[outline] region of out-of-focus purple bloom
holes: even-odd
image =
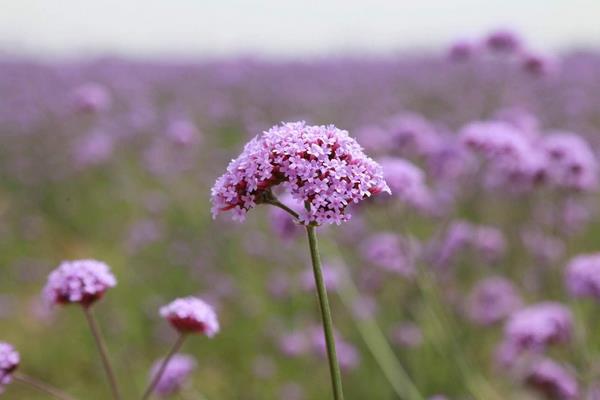
[[[355,203],[380,192],[391,192],[384,179],[381,167],[363,152],[361,146],[344,131],[332,126],[308,126],[303,121],[274,127],[247,143],[241,155],[230,163],[225,174],[217,180],[212,190],[213,217],[224,211],[233,210],[235,219],[243,220],[247,211],[264,201],[263,197],[269,193],[272,188],[280,184],[287,188],[294,198],[310,206],[309,210],[302,210],[300,219],[305,223],[342,223],[351,217],[347,210],[348,205]]]
[[[12,382],[12,375],[14,371],[18,368],[20,361],[20,357],[19,353],[15,350],[13,346],[5,342],[0,342],[0,394],[4,391],[4,387]]]
[[[154,393],[161,397],[168,397],[173,395],[180,391],[190,376],[197,367],[197,362],[193,356],[184,354],[175,354],[170,360],[161,377],[154,388]],[[150,376],[150,380],[153,380],[158,372],[164,360],[160,359],[155,362],[151,368]]]
[[[527,52],[521,56],[521,64],[524,71],[529,74],[536,77],[542,77],[547,76],[554,73],[557,69],[557,65],[555,61],[549,57],[538,53],[531,52]]]
[[[521,299],[516,289],[510,281],[501,277],[491,277],[482,280],[474,287],[469,296],[467,302],[467,316],[474,322],[481,325],[490,325],[501,321],[520,307],[522,303]]]
[[[310,348],[310,341],[305,331],[293,331],[295,332],[288,333],[280,337],[278,341],[278,346],[281,352],[285,355],[291,357],[297,357],[308,352]]]
[[[561,240],[555,237],[547,235],[538,230],[527,229],[520,234],[527,251],[537,260],[535,261],[541,264],[550,264],[559,260],[563,255],[565,251],[565,245]]]
[[[165,306],[161,307],[160,311],[160,315],[169,321],[174,328],[183,333],[194,333],[206,335],[208,337],[213,337],[220,329],[216,313],[212,307],[201,299],[194,297],[186,297],[177,299]]]
[[[566,285],[569,292],[572,296],[581,297],[590,297],[600,301],[600,253],[595,253],[591,254],[583,254],[575,257],[569,261],[566,270]]]
[[[360,296],[353,302],[352,306],[352,310],[357,319],[368,319],[373,318],[377,310],[377,303],[373,297],[367,296]]]
[[[103,86],[97,83],[90,82],[80,86],[75,90],[73,98],[76,111],[83,112],[89,112],[94,113],[108,110],[111,104],[111,97],[109,91]]]
[[[100,165],[109,160],[113,153],[114,145],[114,140],[108,133],[97,131],[89,134],[79,140],[75,145],[73,152],[73,157],[76,164],[83,167],[88,166]]]
[[[423,334],[421,330],[418,325],[412,322],[403,322],[394,327],[391,333],[392,341],[399,346],[410,348],[414,348],[420,346],[423,341]]]
[[[414,273],[414,265],[411,258],[413,256],[410,252],[409,244],[400,236],[390,232],[383,232],[369,236],[360,246],[360,251],[363,259],[369,263],[390,272],[396,273],[405,277],[411,277]]]
[[[574,376],[564,367],[550,359],[542,359],[535,362],[530,368],[525,378],[527,385],[541,394],[550,400],[570,400],[577,399],[579,391],[577,382]]]
[[[485,44],[490,51],[503,54],[510,54],[518,52],[521,48],[522,45],[521,40],[515,33],[509,30],[503,29],[492,32],[487,36],[485,40]]]
[[[108,289],[114,287],[117,282],[108,265],[100,261],[88,259],[83,260],[65,261],[60,264],[58,268],[53,271],[49,274],[47,283],[43,290],[43,296],[49,303],[56,304],[60,304],[79,303],[86,307],[90,305],[101,298]]]
[[[425,181],[425,177],[423,171],[409,161],[399,158],[386,158],[379,161],[383,169],[384,177],[390,188],[394,197],[396,197],[406,204],[419,210],[428,210],[431,206],[431,197]]]
[[[198,129],[189,119],[178,118],[171,121],[168,126],[166,133],[168,138],[173,141],[176,145],[184,146],[192,144],[200,138]]]
[[[491,263],[499,260],[504,255],[506,248],[506,243],[502,231],[496,227],[484,225],[480,225],[474,229],[471,241],[474,248],[486,261]]]
[[[471,59],[474,54],[477,50],[476,46],[473,42],[466,40],[460,40],[453,43],[448,50],[448,56],[450,60],[458,62],[463,62]]]
[[[515,127],[505,122],[497,121],[479,121],[475,122],[471,122],[461,129],[460,134],[460,141],[468,148],[480,154],[489,159],[496,160],[508,161],[512,162],[529,156],[530,152],[530,145],[524,134]]]
[[[541,144],[548,160],[549,176],[553,184],[561,188],[571,189],[581,191],[588,191],[596,189],[598,185],[598,164],[594,153],[587,142],[580,136],[575,134],[562,132],[545,135]]]
[[[540,352],[546,349],[549,345],[568,342],[572,339],[573,323],[571,311],[562,304],[554,302],[544,302],[529,306],[514,313],[506,323],[504,331],[504,340],[499,349],[500,361],[506,364],[510,364],[517,359],[519,355],[525,352]]]
[[[388,122],[389,138],[386,148],[394,150],[405,156],[412,155],[424,155],[430,152],[438,143],[439,137],[435,129],[430,122],[420,115],[415,113],[402,113],[391,118]]]
[[[431,253],[429,256],[433,265],[434,265],[438,268],[446,269],[452,265],[459,253],[467,247],[471,243],[473,235],[474,229],[472,225],[465,221],[459,220],[452,222],[444,234],[442,239],[431,244],[430,249]]]
[[[357,368],[360,362],[360,355],[357,349],[350,343],[342,339],[337,332],[334,332],[334,336],[339,364],[342,370],[349,371]],[[327,349],[324,334],[320,328],[315,328],[311,330],[312,344],[318,355],[322,357],[327,357]]]

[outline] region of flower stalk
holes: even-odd
[[[336,400],[343,400],[342,382],[339,364],[337,358],[331,311],[328,299],[326,288],[323,277],[321,261],[319,253],[315,225],[307,225],[306,228],[308,238],[312,264],[321,314],[326,345],[334,398]]]
[[[39,392],[44,393],[56,399],[61,400],[75,400],[74,398],[60,390],[48,384],[30,376],[20,373],[16,373],[12,376],[14,380],[30,387],[38,391]]]
[[[91,311],[90,307],[83,305],[82,308],[93,335],[97,348],[100,354],[103,366],[108,379],[112,394],[114,400],[121,400],[116,378],[108,357],[108,352],[97,323]]]
[[[146,400],[149,399],[156,386],[159,382],[174,355],[180,350],[187,336],[185,333],[181,333],[169,352],[162,362],[157,372],[149,385],[142,396],[142,400]]]

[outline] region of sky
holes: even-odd
[[[148,57],[166,55],[223,56],[252,54],[273,57],[293,57],[309,55],[384,53],[444,46],[455,39],[475,37],[495,28],[510,28],[522,34],[532,46],[542,49],[557,49],[600,46],[600,0],[307,0],[299,1],[277,0],[46,0],[0,0],[0,51],[40,57],[64,57],[84,55],[119,55]]]

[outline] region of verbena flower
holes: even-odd
[[[396,273],[405,277],[410,277],[414,275],[415,271],[414,263],[412,259],[415,255],[411,253],[410,245],[406,239],[392,232],[380,232],[372,235],[366,238],[360,246],[360,252],[363,259],[369,263],[390,272]]]
[[[501,29],[490,33],[485,39],[485,44],[488,49],[493,52],[507,54],[515,53],[520,50],[522,46],[522,42],[521,38],[517,36],[513,31]]]
[[[77,88],[74,93],[74,106],[77,112],[88,112],[92,113],[96,112],[105,111],[111,106],[111,96],[107,89],[98,83],[90,82],[82,85]]]
[[[51,303],[60,304],[79,303],[85,306],[89,306],[93,303],[101,298],[108,289],[114,287],[117,282],[108,265],[100,261],[89,259],[65,261],[60,264],[58,268],[51,272],[43,292],[44,297]]]
[[[18,368],[20,361],[20,357],[19,353],[15,350],[13,346],[5,342],[0,342],[0,393],[4,392],[4,386],[10,384],[12,380],[12,375],[14,371]]]
[[[595,253],[591,254],[583,254],[575,257],[569,261],[566,270],[566,285],[569,292],[572,296],[579,297],[591,297],[600,300],[600,253]]]
[[[506,364],[510,364],[518,358],[523,352],[543,352],[549,345],[569,342],[572,338],[573,326],[573,318],[570,310],[565,306],[556,302],[542,302],[522,309],[514,313],[506,323],[504,331],[504,340],[499,349],[500,361]]]
[[[572,133],[564,132],[556,132],[545,136],[541,144],[543,150],[547,156],[548,162],[549,176],[553,184],[561,188],[572,189],[582,191],[589,191],[597,188],[598,184],[598,164],[593,151],[587,142],[580,136]]]
[[[549,359],[542,359],[536,361],[528,370],[525,380],[528,386],[534,389],[544,395],[549,399],[564,400],[569,400],[578,398],[579,391],[577,382],[574,376],[565,368],[559,364]]]
[[[467,316],[474,322],[481,325],[490,325],[499,322],[511,314],[521,306],[521,299],[511,281],[501,277],[489,277],[478,282],[471,292],[467,300]]]
[[[301,211],[300,220],[306,224],[340,223],[349,220],[351,216],[347,210],[348,206],[380,192],[391,192],[384,179],[381,167],[374,161],[365,155],[361,146],[345,131],[332,126],[310,126],[301,121],[274,127],[247,143],[242,153],[230,163],[225,174],[218,178],[212,190],[212,212],[214,217],[221,212],[231,210],[235,219],[243,220],[247,212],[258,204],[264,202],[273,187],[283,185],[295,199],[306,205],[306,209]]]
[[[196,359],[192,356],[184,354],[175,354],[170,360],[166,368],[157,383],[154,389],[154,393],[159,396],[164,397],[170,396],[180,391],[189,377],[197,367]],[[152,381],[158,372],[164,360],[159,358],[153,365],[150,372],[150,380]]]
[[[212,338],[220,329],[216,313],[212,307],[201,299],[194,297],[178,298],[160,309],[160,315],[169,321],[173,327],[182,333],[193,333],[202,334]]]
[[[422,170],[410,162],[400,158],[386,158],[379,161],[382,166],[386,180],[394,196],[406,204],[419,210],[426,210],[430,208],[432,202],[431,195],[426,185],[425,176]]]

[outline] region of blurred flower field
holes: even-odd
[[[159,308],[177,297],[199,296],[217,310],[220,333],[185,342],[180,366],[187,379],[172,396],[181,399],[305,400],[330,398],[331,389],[306,236],[302,228],[280,209],[260,204],[239,224],[226,212],[211,218],[211,187],[248,140],[287,120],[346,129],[381,166],[392,195],[382,193],[349,208],[350,220],[339,225],[324,223],[318,230],[346,399],[361,399],[600,399],[600,222],[598,214],[598,153],[600,146],[600,53],[581,50],[547,57],[530,50],[520,39],[501,31],[481,43],[457,42],[444,54],[315,59],[308,61],[267,61],[253,58],[207,61],[130,61],[109,58],[90,61],[36,62],[5,58],[0,60],[0,340],[13,344],[21,356],[19,368],[82,399],[108,399],[110,394],[84,316],[75,306],[51,307],[41,297],[49,273],[64,260],[93,258],[109,264],[118,282],[94,308],[107,343],[124,399],[138,398],[147,386],[152,365],[165,354],[177,336],[159,314]],[[32,400],[48,398],[12,382],[0,397]],[[281,189],[279,199],[292,208],[303,207]]]

